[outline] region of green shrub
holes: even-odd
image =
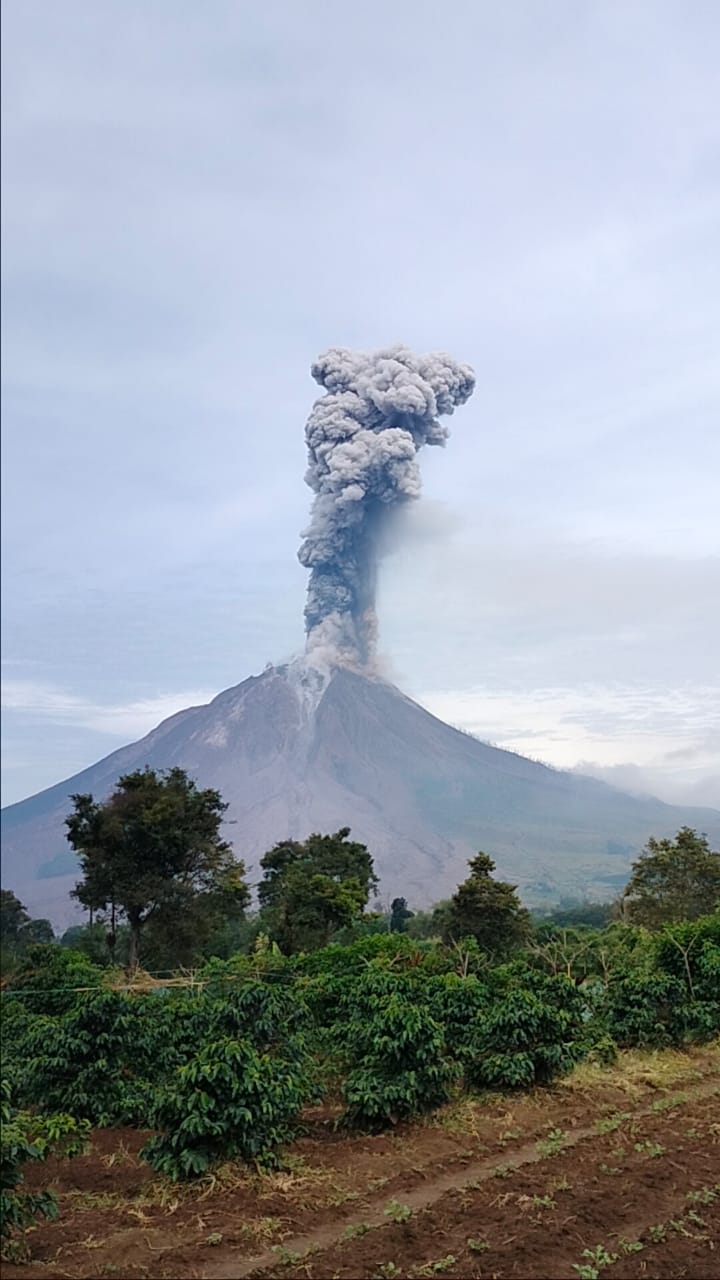
[[[60,1015],[70,1010],[81,996],[77,989],[99,987],[103,981],[104,971],[79,952],[64,948],[54,944],[38,944],[29,946],[7,986],[8,994],[17,991],[32,1014]]]
[[[569,1070],[584,1055],[583,1026],[583,999],[570,980],[558,977],[550,978],[528,971],[522,975],[525,986],[510,984],[511,970],[497,975],[499,990],[493,1003],[478,1017],[465,1065],[467,1082],[474,1087],[508,1088],[527,1087],[537,1083],[546,1083]]]
[[[351,1126],[376,1130],[434,1108],[448,1100],[457,1069],[447,1056],[442,1027],[413,996],[413,985],[400,977],[385,973],[368,975],[356,985],[350,1008],[345,1009],[347,1021],[339,1023],[338,1032],[348,1073],[342,1088],[346,1109],[343,1122]]]
[[[647,975],[631,975],[610,983],[606,993],[605,1010],[609,1032],[620,1047],[660,1048],[682,1044],[687,1037],[689,1020],[688,996],[685,984],[678,978],[658,972]]]
[[[130,1124],[147,1125],[152,1091],[151,1080],[156,1080],[163,1067],[156,1054],[158,1028],[151,1018],[142,1019],[143,1003],[150,997],[130,996],[104,989],[78,997],[76,1005],[63,1017],[44,1017],[35,1019],[25,1039],[26,1062],[17,1074],[19,1096],[25,1104],[66,1110],[97,1125]]]
[[[296,1134],[301,1109],[311,1095],[311,1085],[302,1054],[294,1061],[258,1051],[249,1041],[226,1038],[203,1046],[193,1059],[177,1071],[176,1079],[161,1092],[153,1117],[155,1126],[164,1132],[147,1143],[141,1155],[160,1172],[175,1180],[200,1176],[218,1162],[238,1158],[267,1166],[277,1163],[279,1149]]]
[[[1,1140],[0,1145],[0,1233],[3,1255],[16,1261],[26,1256],[27,1250],[23,1235],[39,1215],[52,1220],[59,1214],[55,1195],[48,1191],[30,1192],[21,1189],[24,1179],[23,1166],[29,1161],[43,1161],[49,1154],[69,1156],[86,1150],[89,1126],[67,1114],[33,1115],[14,1109],[9,1082],[3,1079],[0,1085]]]

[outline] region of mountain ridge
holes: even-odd
[[[720,839],[720,810],[669,805],[621,791],[600,780],[566,772],[488,744],[438,719],[389,682],[342,667],[323,675],[300,661],[263,671],[217,694],[209,703],[186,708],[165,719],[139,741],[121,747],[82,771],[2,811],[4,880],[33,912],[65,923],[76,911],[67,896],[77,877],[63,827],[72,792],[90,791],[100,799],[109,794],[121,773],[148,766],[158,769],[181,765],[203,786],[215,786],[229,803],[226,835],[257,881],[259,859],[277,840],[348,826],[374,856],[383,899],[401,894],[418,907],[447,896],[464,876],[466,860],[482,847],[495,858],[499,874],[516,882],[529,903],[584,892],[608,897],[625,880],[630,864],[650,835],[672,835],[683,824],[703,829],[713,841]]]

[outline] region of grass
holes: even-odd
[[[615,1064],[605,1065],[585,1061],[578,1064],[570,1074],[555,1086],[558,1091],[566,1089],[572,1092],[585,1093],[600,1089],[614,1088],[634,1099],[639,1099],[648,1088],[671,1089],[682,1081],[692,1081],[702,1079],[708,1069],[720,1070],[720,1038],[695,1050],[684,1051],[672,1049],[656,1050],[621,1050]]]

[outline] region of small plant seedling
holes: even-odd
[[[440,1274],[448,1270],[456,1264],[456,1257],[450,1253],[443,1258],[439,1259],[423,1268],[420,1274],[427,1275]]]
[[[401,1275],[401,1269],[391,1260],[386,1263],[379,1265],[375,1274],[380,1280],[393,1280]]]
[[[635,1142],[634,1147],[635,1151],[648,1154],[653,1159],[665,1153],[665,1148],[663,1145],[645,1140],[645,1141]]]
[[[302,1254],[283,1245],[275,1245],[272,1249],[282,1264],[287,1265],[295,1264],[302,1258]]]
[[[685,1132],[685,1136],[691,1138],[696,1138],[700,1136],[700,1130],[695,1127],[689,1127]]]
[[[487,1251],[490,1247],[489,1243],[485,1240],[481,1238],[468,1238],[466,1243],[469,1250],[474,1253],[481,1253]]]
[[[492,1169],[492,1176],[495,1178],[500,1178],[504,1179],[510,1177],[512,1173],[512,1169],[510,1166],[503,1164],[499,1164]]]
[[[628,1254],[638,1252],[643,1250],[644,1246],[641,1241],[628,1241],[620,1240],[619,1243],[623,1253]]]
[[[684,1091],[665,1098],[659,1099],[652,1104],[652,1112],[660,1112],[682,1105],[688,1101],[688,1094]]]
[[[500,1141],[504,1144],[510,1141],[512,1141],[520,1137],[523,1131],[521,1126],[513,1126],[513,1127],[505,1131],[501,1134]]]
[[[217,1246],[221,1244],[223,1239],[223,1234],[220,1232],[212,1232],[207,1238],[206,1243],[211,1246]]]
[[[690,1209],[686,1216],[688,1221],[702,1228],[706,1228],[708,1224],[697,1212],[696,1210]]]
[[[602,1118],[596,1121],[594,1127],[599,1134],[604,1134],[612,1132],[619,1128],[629,1117],[629,1113],[618,1112]]]
[[[564,1176],[555,1182],[553,1187],[554,1191],[562,1191],[571,1189],[572,1185],[567,1178]]]
[[[665,1241],[667,1237],[667,1230],[665,1224],[657,1224],[650,1227],[648,1233],[652,1242],[655,1243],[660,1243]]]
[[[720,1190],[720,1185],[718,1188],[710,1187],[706,1187],[696,1191],[691,1191],[687,1193],[686,1198],[692,1203],[706,1205],[714,1201],[717,1197]]]
[[[626,1153],[626,1148],[622,1146],[617,1147],[612,1149],[610,1153],[612,1157],[616,1159],[620,1159],[624,1157]]]
[[[388,1202],[383,1214],[394,1222],[402,1224],[408,1221],[412,1216],[412,1210],[409,1206],[400,1204],[397,1200],[393,1199]]]
[[[538,1153],[542,1156],[552,1156],[558,1154],[563,1148],[565,1137],[565,1133],[562,1129],[556,1128],[549,1133],[547,1138],[537,1141],[536,1146]]]
[[[532,1204],[537,1208],[550,1210],[556,1208],[556,1201],[549,1195],[540,1196],[538,1195],[532,1195]]]
[[[615,1176],[623,1172],[619,1166],[611,1166],[605,1163],[600,1163],[600,1171],[609,1176]]]
[[[353,1224],[349,1224],[343,1233],[343,1239],[354,1239],[362,1236],[371,1230],[370,1224],[363,1222]]]
[[[573,1269],[577,1271],[580,1280],[597,1280],[601,1270],[615,1262],[618,1258],[619,1254],[609,1254],[603,1245],[598,1245],[593,1249],[584,1249],[581,1256],[589,1261],[584,1264],[574,1264]]]

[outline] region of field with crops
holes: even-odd
[[[459,944],[386,933],[290,956],[267,944],[168,979],[98,967],[81,953],[48,944],[28,948],[3,987],[2,1249],[8,1275],[31,1277],[344,1277],[509,1277],[686,1276],[696,1280],[719,1274],[720,1142],[720,919],[716,914],[654,932],[618,922],[601,929],[537,931],[531,945],[498,963],[470,938]]]
[[[294,1277],[520,1277],[524,1280],[659,1277],[716,1278],[720,1269],[720,1045],[691,1051],[624,1052],[613,1066],[581,1065],[551,1088],[457,1100],[420,1123],[398,1125],[391,1133],[352,1136],[336,1128],[331,1108],[318,1108],[306,1116],[307,1134],[290,1145],[281,1170],[261,1173],[227,1162],[199,1182],[177,1185],[157,1174],[137,1156],[148,1135],[131,1129],[95,1130],[89,1154],[37,1167],[43,1185],[57,1188],[61,1220],[39,1226],[32,1234],[32,1262],[5,1270],[7,1276],[36,1280],[42,1277]]]

